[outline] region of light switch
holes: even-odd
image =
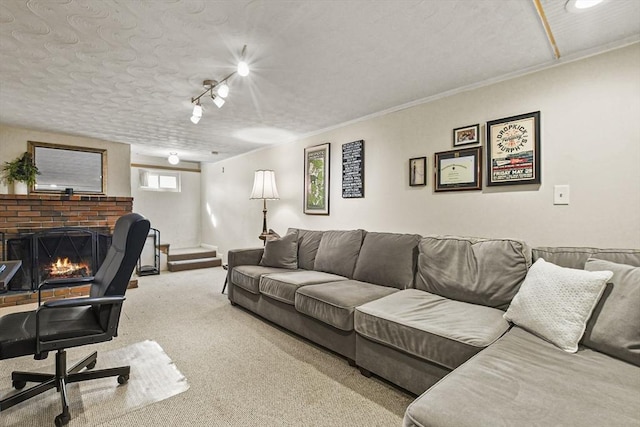
[[[570,185],[554,185],[554,205],[569,205],[570,199]]]

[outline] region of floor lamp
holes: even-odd
[[[254,183],[250,199],[263,199],[263,227],[262,234],[258,237],[265,242],[269,234],[267,226],[267,209],[266,200],[276,200],[280,198],[277,190],[275,178],[275,172],[272,170],[255,170]]]

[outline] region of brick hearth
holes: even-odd
[[[30,194],[28,195],[0,195],[0,231],[9,235],[14,234],[35,232],[43,229],[59,227],[78,227],[93,228],[97,227],[108,228],[111,233],[119,216],[132,212],[133,197],[123,197],[103,196]],[[80,286],[43,291],[42,296],[42,301],[87,295],[89,291],[89,285]],[[37,302],[37,293],[23,291],[0,294],[0,307]],[[128,287],[137,287],[137,281],[133,280]],[[5,254],[1,253],[0,259],[4,259]]]

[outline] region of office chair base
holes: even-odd
[[[38,384],[28,389],[19,392],[0,401],[0,412],[51,389],[55,388],[60,394],[62,406],[62,413],[57,416],[54,421],[56,426],[63,426],[69,423],[70,415],[67,400],[66,384],[71,383],[116,376],[119,384],[125,384],[129,379],[131,367],[127,366],[97,370],[92,370],[97,364],[97,352],[94,352],[67,370],[66,365],[66,350],[59,350],[56,354],[56,374],[34,373],[17,371],[12,373],[12,384],[18,391],[25,387],[27,382],[37,382]]]

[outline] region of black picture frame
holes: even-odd
[[[471,145],[480,143],[480,124],[473,124],[475,125],[470,125],[453,129],[453,148],[461,146]]]
[[[329,215],[330,189],[330,143],[325,143],[311,147],[304,148],[304,174],[303,213],[310,215]]]
[[[486,142],[487,150],[487,186],[519,185],[528,184],[541,184],[540,141],[540,110],[529,113],[489,121],[486,126],[487,138]]]
[[[427,186],[427,157],[417,157],[415,158],[409,158],[409,186],[415,187],[416,186]]]
[[[482,146],[477,147],[434,153],[435,185],[434,192],[478,190],[482,190]]]
[[[360,140],[342,144],[342,198],[348,199],[361,198],[365,198],[365,147],[364,140]]]

